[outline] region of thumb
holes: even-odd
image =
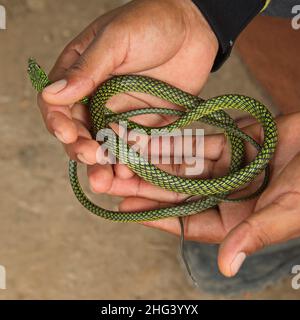
[[[267,206],[250,216],[232,230],[225,238],[219,248],[218,263],[220,271],[226,276],[231,277],[236,275],[248,255],[252,254],[267,246],[289,240],[300,236],[300,221],[299,216],[300,196],[296,193],[286,193],[278,198]]]
[[[48,86],[44,89],[42,95],[44,100],[50,104],[59,105],[69,105],[75,103],[85,96],[89,95],[96,89],[99,84],[108,79],[115,69],[119,67],[125,59],[127,50],[128,43],[127,38],[123,31],[118,29],[115,27],[107,27],[90,45],[80,56],[76,62],[67,70],[64,79],[59,80]]]

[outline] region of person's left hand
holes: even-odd
[[[247,255],[251,254],[267,246],[300,236],[300,139],[300,112],[290,115],[277,118],[279,142],[273,159],[271,163],[271,177],[270,184],[261,196],[253,200],[236,203],[220,203],[217,209],[210,209],[198,214],[185,217],[185,235],[188,240],[211,243],[220,243],[218,262],[220,270],[225,276],[235,276]],[[143,210],[172,205],[185,199],[186,195],[163,190],[144,181],[135,175],[130,179],[114,179],[109,194],[126,197],[120,205],[120,210],[125,211]],[[202,177],[206,178],[225,175],[228,169],[230,158],[229,148],[222,134],[205,137],[205,169]],[[151,222],[142,223],[177,235],[180,235],[180,226],[177,218],[170,218]],[[250,193],[257,189],[262,181],[263,174],[245,188],[235,193],[236,198]],[[242,129],[259,142],[262,142],[262,131],[260,126],[256,124]],[[184,171],[183,165],[177,168],[164,166],[167,171],[180,174]],[[253,158],[256,152],[252,146],[247,146],[247,153],[248,160]]]

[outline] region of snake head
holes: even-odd
[[[39,66],[35,59],[31,58],[29,58],[28,61],[28,67],[27,71],[30,78],[32,84],[35,89],[39,92],[41,92],[46,86],[50,84],[49,78],[48,77],[44,70]]]

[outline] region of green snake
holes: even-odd
[[[224,132],[231,147],[231,161],[228,175],[222,177],[206,179],[181,177],[169,174],[149,162],[138,153],[133,150],[122,138],[115,134],[105,141],[108,149],[114,156],[124,163],[135,173],[146,181],[167,190],[185,194],[191,197],[200,195],[200,199],[188,201],[169,207],[137,212],[116,212],[102,208],[91,202],[85,194],[80,185],[77,174],[77,161],[69,160],[69,176],[71,185],[75,195],[81,204],[92,213],[109,220],[124,222],[137,222],[155,220],[170,217],[182,217],[199,213],[209,208],[216,206],[222,201],[242,201],[251,199],[261,194],[266,187],[269,179],[269,163],[275,151],[277,140],[277,131],[275,122],[271,114],[264,105],[252,98],[246,96],[229,94],[212,98],[205,101],[198,97],[183,91],[166,83],[149,77],[134,75],[114,76],[101,85],[90,98],[84,97],[80,102],[87,106],[91,115],[92,127],[91,133],[94,139],[101,130],[108,127],[112,123],[125,122],[129,129],[142,129],[149,134],[153,128],[159,134],[169,133],[176,129],[180,129],[196,121],[200,121],[221,128]],[[106,107],[107,101],[116,94],[130,92],[146,93],[183,107],[184,111],[165,108],[144,108],[116,114]],[[237,127],[233,119],[223,110],[234,109],[247,112],[261,124],[264,132],[264,139],[261,145]],[[177,120],[168,125],[158,128],[142,126],[129,119],[135,115],[158,114],[176,116]],[[33,86],[39,93],[51,83],[47,75],[34,59],[29,59],[28,66],[28,72]],[[230,198],[231,193],[254,180],[264,170],[265,176],[262,184],[253,194],[237,199]],[[251,143],[257,150],[257,154],[254,160],[244,165],[245,141]]]

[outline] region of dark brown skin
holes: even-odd
[[[271,180],[269,185],[262,195],[253,200],[234,204],[221,203],[217,209],[210,209],[200,214],[185,218],[185,235],[187,239],[208,243],[220,243],[218,262],[220,270],[225,276],[234,276],[238,271],[246,256],[258,251],[267,246],[300,237],[300,169],[299,165],[300,161],[300,128],[299,124],[300,118],[300,113],[295,113],[277,118],[279,141],[274,158],[271,163]],[[128,189],[130,187],[138,194],[130,196],[126,194],[127,198],[121,203],[120,209],[125,211],[150,209],[159,207],[168,206],[177,201],[183,200],[186,196],[161,190],[137,179],[133,178],[125,183]],[[205,145],[205,171],[203,177],[210,177],[221,176],[227,173],[230,157],[230,152],[223,135],[214,135],[206,137]],[[180,227],[177,219],[170,218],[143,224],[178,235],[180,234]],[[259,125],[252,125],[242,129],[258,141],[262,141],[262,133]],[[262,181],[262,177],[246,188],[236,193],[235,197],[246,195],[257,189]],[[116,182],[109,193],[122,195],[122,182]],[[253,159],[256,152],[252,146],[247,149],[248,160]],[[184,165],[180,168],[164,168],[170,172],[184,172]]]
[[[70,158],[79,160],[88,165],[88,173],[92,190],[96,192],[105,192],[109,190],[115,177],[130,178],[134,174],[123,165],[109,166],[100,166],[96,164],[96,152],[98,148],[98,143],[90,138],[89,130],[89,118],[85,107],[74,103],[84,96],[89,94],[101,83],[113,75],[124,74],[138,74],[150,76],[167,82],[193,94],[198,94],[208,76],[218,49],[218,42],[212,30],[195,5],[189,0],[140,0],[133,1],[98,18],[89,26],[64,49],[50,74],[51,81],[61,80],[46,88],[38,100],[41,111],[48,130],[58,138],[64,145],[66,151]],[[118,112],[132,108],[161,105],[171,107],[165,102],[153,97],[134,94],[123,94],[111,99],[109,107]],[[147,117],[147,125],[161,125],[165,123],[165,117],[154,115]]]
[[[88,114],[83,106],[74,103],[84,96],[89,94],[100,84],[111,76],[121,74],[138,74],[150,76],[167,82],[193,94],[199,93],[209,74],[218,48],[217,39],[200,12],[190,0],[138,0],[130,3],[98,18],[67,46],[63,51],[50,74],[51,81],[60,81],[46,88],[38,99],[40,108],[48,130],[62,142],[69,157],[78,160],[88,165],[88,175],[93,192],[122,196],[126,198],[120,206],[122,210],[139,210],[169,205],[183,200],[186,196],[163,190],[146,182],[136,176],[124,165],[98,165],[96,157],[98,143],[92,140],[88,130],[90,126]],[[212,243],[221,243],[218,262],[221,272],[228,277],[237,273],[246,256],[270,244],[282,242],[300,235],[300,218],[297,209],[300,205],[299,134],[300,113],[278,118],[279,135],[280,141],[272,165],[272,180],[268,188],[258,199],[238,204],[221,204],[218,210],[212,209],[198,215],[186,218],[186,237],[198,241]],[[205,147],[205,169],[203,177],[219,176],[225,173],[229,163],[229,151],[223,135],[206,136]],[[113,98],[108,106],[117,112],[149,106],[172,106],[164,101],[146,95],[124,94]],[[179,234],[178,219],[165,219],[155,222],[149,222],[144,224],[175,234]],[[150,126],[166,124],[170,119],[156,115],[145,117],[140,123]],[[261,139],[261,132],[258,125],[247,126],[246,131],[257,139]],[[165,166],[165,171],[183,173],[184,167],[171,167]],[[247,189],[239,191],[239,195],[257,188],[258,180]],[[248,158],[253,157],[254,150],[249,147]]]

